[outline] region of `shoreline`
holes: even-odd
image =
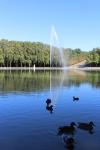
[[[32,67],[0,67],[0,71],[4,71],[9,70],[7,71],[12,70],[16,70],[14,71],[19,70],[19,71],[22,70],[20,71],[27,70],[25,71],[30,70],[28,71],[34,70],[32,71],[41,70],[85,70],[83,71],[88,70],[100,70],[100,67],[68,67],[64,68],[58,67],[34,67],[36,68]]]

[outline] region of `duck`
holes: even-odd
[[[60,135],[65,134],[74,134],[75,129],[74,125],[75,127],[76,125],[73,121],[69,126],[65,126],[59,127],[59,133]]]
[[[95,125],[94,124],[91,120],[89,123],[77,123],[79,124],[78,127],[79,128],[83,130],[92,131]]]
[[[79,100],[79,97],[77,97],[73,96],[73,100],[76,101],[74,100]]]
[[[53,111],[53,105],[48,106],[48,104],[46,108],[49,112],[50,111],[51,114]]]
[[[47,105],[51,104],[51,99],[48,98],[46,101]]]

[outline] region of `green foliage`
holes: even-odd
[[[29,66],[34,66],[34,64],[37,66],[49,66],[50,61],[49,58],[50,55],[49,46],[38,42],[34,43],[36,42],[31,43],[33,42],[20,42],[4,40],[1,40],[0,43],[0,65],[8,67],[9,65],[9,67],[13,66],[11,67],[16,67],[20,66],[18,67],[24,66],[28,67]]]
[[[0,65],[2,66],[4,64],[4,60],[3,51],[0,47]]]
[[[34,64],[38,67],[46,67],[50,66],[50,46],[39,42],[26,42],[12,41],[4,40],[4,39],[0,41],[0,66],[9,67],[33,67],[34,65]],[[82,52],[79,48],[74,50],[70,49],[62,49],[64,54],[64,56],[66,59],[66,64],[69,65],[77,63],[85,59],[86,59],[87,52]],[[59,57],[57,52],[55,51],[53,62],[53,66],[60,66],[59,61],[60,57]],[[57,46],[55,49],[57,50]],[[98,61],[97,59],[96,61]]]
[[[97,67],[100,66],[100,49],[98,48],[96,48],[91,51],[89,53],[87,57],[87,64],[92,67],[92,66],[96,67],[95,66]]]
[[[69,48],[70,49],[67,49],[68,52],[67,53],[68,65],[72,65],[80,62],[86,59],[87,55],[87,52],[80,51],[82,50],[78,48],[77,49],[73,49],[73,50]],[[66,55],[66,54],[65,53],[65,55]]]

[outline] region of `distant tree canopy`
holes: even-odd
[[[94,48],[93,50],[88,53],[87,59],[87,63],[89,66],[93,66],[96,67],[100,66],[100,48]]]
[[[86,59],[87,57],[87,52],[81,51],[81,49],[77,48],[78,49],[73,49],[73,50],[69,48],[68,50],[67,48],[68,53],[67,57],[68,61],[68,65],[72,65],[80,62]]]
[[[1,40],[0,43],[0,64],[1,66],[12,67],[19,67],[17,66],[22,67],[23,65],[23,67],[27,66],[25,67],[33,66],[35,64],[37,66],[49,66],[49,59],[50,55],[49,50],[49,45],[44,44],[37,42],[21,42],[15,41]]]
[[[0,39],[0,66],[5,67],[30,67],[34,66],[34,64],[38,67],[46,67],[50,66],[50,47],[49,45],[38,42],[26,42],[14,41],[10,41],[2,39],[1,41]],[[81,51],[79,48],[73,50],[69,48],[65,49],[62,49],[65,59],[67,65],[71,65],[79,62],[85,59],[87,59],[87,62],[92,64],[99,65],[100,63],[100,49],[95,49],[91,52],[90,53]],[[58,66],[60,65],[59,62],[58,62],[60,58],[56,55],[54,60],[53,61],[53,66]],[[56,49],[57,51],[57,48]]]

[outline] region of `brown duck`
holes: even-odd
[[[64,134],[74,134],[76,124],[73,122],[68,126],[65,126],[59,127],[59,132],[57,133],[61,135]]]
[[[93,122],[92,121],[88,123],[77,123],[79,124],[78,127],[79,128],[83,130],[90,131],[88,132],[93,133],[91,131],[93,130],[94,126],[95,126]]]

